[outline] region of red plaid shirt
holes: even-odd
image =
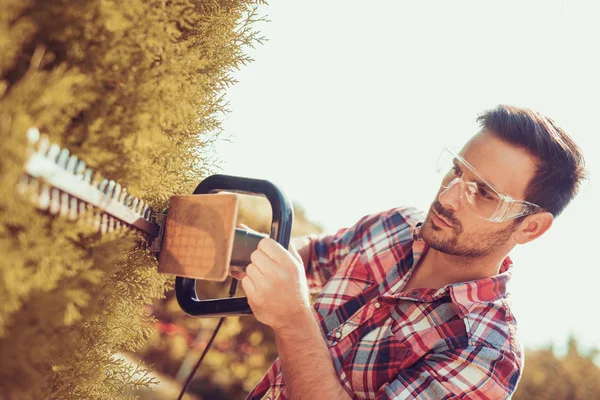
[[[353,399],[507,399],[515,390],[523,368],[523,350],[515,338],[516,324],[507,301],[506,284],[510,277],[512,264],[509,258],[505,259],[498,275],[475,281],[448,285],[438,290],[430,289],[403,290],[420,258],[427,250],[427,245],[419,236],[419,226],[425,215],[413,208],[400,208],[364,217],[354,227],[341,230],[334,235],[322,236],[312,240],[310,261],[306,267],[309,287],[313,292],[320,292],[314,306],[314,315],[319,321],[340,382]],[[281,400],[286,399],[280,363],[278,359],[250,394],[247,399]]]

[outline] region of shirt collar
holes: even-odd
[[[491,303],[500,299],[507,297],[507,284],[512,274],[512,260],[507,256],[503,261],[500,270],[498,274],[493,276],[473,281],[453,284],[447,286],[450,295],[453,303],[456,307],[459,315],[462,317],[466,315],[473,306],[484,303]]]
[[[422,240],[421,233],[421,227],[423,222],[419,222],[413,226],[412,225],[410,226],[411,232],[411,236],[414,242],[420,241]]]

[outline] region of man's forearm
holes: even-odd
[[[351,399],[339,381],[331,357],[319,326],[309,309],[296,318],[297,324],[284,330],[275,331],[276,339],[287,395],[290,400],[327,400],[336,399],[347,400]]]

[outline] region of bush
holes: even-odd
[[[128,192],[149,202],[155,209],[162,210],[172,194],[187,194],[213,167],[211,146],[220,131],[219,115],[227,110],[222,91],[234,82],[229,72],[251,61],[243,52],[243,47],[261,40],[251,26],[256,19],[253,0],[130,0],[125,2],[113,0],[4,0],[0,5],[0,166],[0,339],[0,380],[4,397],[18,399],[114,399],[131,386],[151,384],[150,379],[132,378],[135,368],[113,356],[120,351],[134,351],[144,345],[153,331],[152,319],[144,310],[144,305],[163,295],[168,280],[156,273],[156,261],[139,246],[141,238],[135,233],[99,235],[83,223],[73,223],[44,214],[15,194],[16,183],[23,171],[27,129],[34,125],[106,177],[127,186]]]

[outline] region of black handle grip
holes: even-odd
[[[250,257],[252,253],[257,247],[260,241],[267,236],[259,233],[242,229],[236,228],[234,238],[230,264],[233,266],[242,267],[246,267],[251,261]]]
[[[194,194],[207,194],[222,191],[233,192],[252,195],[260,195],[266,197],[272,207],[272,220],[270,236],[287,249],[290,241],[293,218],[293,208],[281,189],[274,184],[266,180],[222,175],[213,175],[203,180],[195,189]],[[175,286],[177,300],[183,311],[192,316],[205,317],[214,317],[244,315],[253,314],[246,297],[199,300],[196,293],[196,279],[177,277]],[[243,241],[242,246],[238,248],[239,254],[234,255],[243,261],[246,253],[248,258],[253,249],[247,254],[253,243],[258,244],[257,239],[252,233],[243,236],[236,231],[236,237]],[[236,288],[237,280],[232,283],[232,290]],[[234,240],[234,253],[236,244]]]

